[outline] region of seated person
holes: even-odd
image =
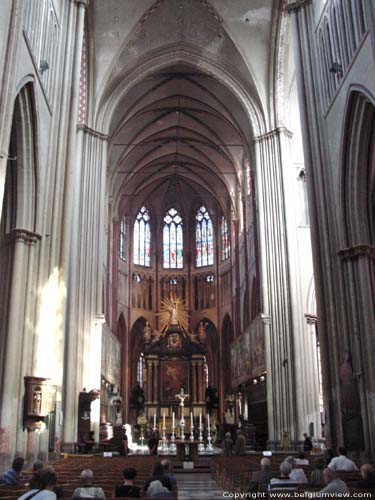
[[[123,483],[115,488],[115,497],[123,497],[140,498],[140,488],[134,485],[134,480],[136,476],[136,469],[132,467],[128,467],[123,470],[123,476],[124,478]]]
[[[299,468],[294,457],[290,456],[285,459],[285,462],[289,463],[291,465],[292,469],[291,473],[290,474],[290,479],[294,481],[299,484],[307,484],[308,482],[307,478],[303,469]]]
[[[168,498],[172,498],[172,497],[168,489],[162,485],[162,483],[158,480],[156,480],[151,482],[146,492],[147,498],[160,498],[164,499]]]
[[[157,455],[158,446],[159,440],[159,436],[158,431],[153,431],[150,438],[148,441],[148,446],[150,454],[151,455]]]
[[[41,480],[41,472],[47,471],[54,475],[56,480],[56,474],[54,469],[50,466],[43,470],[43,464],[40,460],[34,463],[33,468],[34,473],[30,480],[29,485],[30,490],[38,490],[42,489],[41,482],[43,485],[43,479]],[[61,487],[57,486],[55,481],[52,491],[53,491],[58,499],[64,497],[64,493]],[[42,468],[40,468],[40,463],[41,465]],[[42,477],[43,478],[43,473]]]
[[[168,478],[172,484],[172,488],[175,489],[177,488],[177,481],[176,477],[173,473],[173,467],[171,463],[168,459],[165,459],[161,461],[162,466],[163,464],[164,472],[164,476]]]
[[[84,444],[83,451],[88,453],[88,452],[92,451],[92,449],[95,443],[94,435],[94,431],[88,431],[83,437],[83,442]]]
[[[315,467],[311,474],[310,479],[310,483],[308,483],[312,486],[319,486],[324,484],[323,473],[324,467],[325,469],[324,459],[320,458],[315,461],[314,465]]]
[[[357,471],[359,470],[356,464],[352,460],[347,457],[347,450],[343,447],[338,448],[339,456],[332,459],[328,465],[328,469],[329,468],[334,471],[347,471],[345,472]]]
[[[3,481],[6,485],[10,485],[18,486],[22,485],[21,477],[21,473],[24,465],[24,459],[21,457],[17,457],[13,460],[11,469],[6,472],[3,477]]]
[[[326,487],[319,491],[316,495],[316,497],[326,498],[331,495],[332,497],[339,493],[349,493],[349,490],[346,484],[341,479],[337,477],[336,472],[329,468],[325,468],[323,472],[324,483],[326,484]]]
[[[144,489],[145,493],[148,489],[148,488],[153,481],[160,481],[164,487],[171,491],[173,488],[172,489],[172,484],[169,478],[165,476],[164,469],[163,465],[159,462],[158,461],[154,463],[152,474],[145,482],[144,487]]]
[[[105,498],[104,492],[103,492],[102,488],[94,486],[93,483],[94,476],[92,470],[88,469],[82,471],[81,474],[82,486],[75,489],[73,493],[72,498]]]
[[[363,488],[371,490],[375,490],[375,472],[374,467],[370,464],[363,464],[360,469],[361,479],[356,485],[356,487]]]
[[[30,482],[31,489],[26,493],[21,496],[18,500],[27,500],[32,498],[34,500],[56,500],[56,495],[53,490],[56,484],[56,476],[55,472],[49,469],[41,470],[34,473],[32,480]]]
[[[271,462],[269,458],[263,457],[260,462],[261,470],[259,471],[253,472],[251,480],[248,487],[248,492],[255,493],[259,491],[266,491],[266,487],[269,483],[272,477],[271,466]]]
[[[309,465],[309,461],[306,457],[304,453],[299,453],[298,457],[296,458],[295,459],[295,464],[298,465]]]
[[[280,474],[279,478],[271,478],[269,485],[269,491],[280,489],[293,491],[297,489],[299,485],[297,482],[290,479],[290,475],[292,471],[292,467],[289,462],[285,461],[280,464]]]

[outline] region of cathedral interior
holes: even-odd
[[[297,447],[307,432],[317,447],[345,445],[353,454],[375,456],[375,5],[364,0],[2,0],[0,22],[0,466],[3,470],[19,453],[31,461],[74,450],[89,432],[97,443],[110,439],[119,427],[129,423],[140,440],[152,426],[170,433],[175,420],[186,417],[186,432],[210,422],[212,432],[242,426],[254,449],[279,450],[286,441]]]

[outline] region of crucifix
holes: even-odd
[[[183,386],[182,388],[181,386],[180,393],[174,396],[180,400],[181,413],[180,428],[181,433],[180,437],[182,441],[185,439],[184,430],[185,426],[184,411],[184,403],[185,399],[189,397],[189,394],[185,394]]]
[[[180,403],[179,406],[183,408],[184,407],[184,403],[185,399],[189,397],[189,394],[185,394],[184,392],[184,388],[182,387],[181,386],[180,393],[174,396],[179,399],[180,399]]]

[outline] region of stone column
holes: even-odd
[[[159,373],[158,368],[159,362],[158,360],[154,360],[153,364],[154,368],[154,377],[153,381],[154,387],[153,401],[154,403],[158,403],[158,397],[159,377]]]
[[[339,359],[333,345],[333,333],[336,328],[337,315],[334,307],[327,308],[326,304],[335,303],[335,297],[338,292],[338,281],[335,282],[335,290],[332,289],[332,250],[329,236],[333,231],[327,216],[327,209],[329,202],[326,197],[326,182],[323,178],[322,172],[330,165],[330,159],[323,144],[324,124],[320,121],[321,105],[321,96],[319,78],[317,71],[319,65],[316,52],[315,25],[314,9],[311,0],[301,0],[289,3],[287,11],[291,14],[292,28],[292,34],[300,115],[308,193],[312,250],[317,307],[317,312],[319,320],[319,333],[326,418],[325,435],[328,446],[337,446],[336,436],[342,434],[339,407],[340,392],[338,386],[334,387],[331,381],[337,376],[339,369]],[[326,208],[318,211],[318,207]]]
[[[28,274],[33,267],[30,250],[41,237],[37,234],[16,228],[9,236],[11,246],[13,241],[13,261],[11,273],[11,282],[9,303],[7,340],[5,348],[4,365],[2,370],[1,417],[1,425],[8,437],[8,443],[3,443],[4,448],[9,447],[9,454],[13,451],[23,453],[25,444],[24,433],[22,426],[24,389],[24,377],[31,368],[31,359],[33,336],[27,334],[27,321],[32,319],[25,317],[31,292],[28,280]]]
[[[202,361],[198,361],[197,363],[198,377],[198,402],[201,403],[203,402],[203,363]]]
[[[64,198],[64,207],[60,261],[61,271],[61,285],[67,288],[67,299],[64,305],[65,321],[65,328],[67,336],[67,359],[65,363],[65,397],[63,402],[64,412],[64,441],[71,442],[76,441],[78,406],[78,395],[82,387],[82,373],[80,368],[83,363],[83,358],[78,362],[79,346],[83,343],[82,334],[77,327],[77,301],[78,285],[77,281],[78,275],[77,238],[78,220],[79,204],[77,200],[80,187],[82,160],[82,140],[77,140],[77,132],[79,101],[79,91],[85,9],[87,1],[79,0],[75,4],[75,18],[73,50],[74,51],[71,84],[70,109],[71,122],[69,126]],[[73,365],[76,369],[70,369]]]
[[[193,403],[197,402],[197,372],[196,374],[197,366],[197,362],[193,361],[191,362],[192,370],[192,382],[191,399],[192,403]]]
[[[153,365],[152,361],[148,359],[147,362],[147,385],[146,402],[152,403],[151,402],[153,401],[152,392],[153,385],[152,381],[153,371]]]
[[[295,438],[295,424],[296,420],[295,401],[295,378],[293,367],[291,306],[290,299],[288,257],[283,176],[282,172],[285,153],[285,145],[287,133],[286,129],[276,129],[256,138],[257,172],[257,183],[259,214],[259,236],[260,244],[263,312],[265,317],[269,317],[269,321],[265,322],[265,339],[267,366],[267,398],[269,441],[281,440],[283,432],[287,431],[291,437]]]

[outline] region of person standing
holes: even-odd
[[[308,435],[309,434],[305,433],[303,434],[304,438],[304,443],[303,448],[306,453],[310,453],[313,448],[312,440],[311,439]]]
[[[235,444],[234,453],[235,455],[239,455],[241,456],[246,455],[246,439],[241,429],[237,429],[237,435]]]
[[[232,456],[233,454],[233,445],[234,445],[230,432],[228,432],[225,434],[225,438],[222,443],[223,455],[226,456]]]

